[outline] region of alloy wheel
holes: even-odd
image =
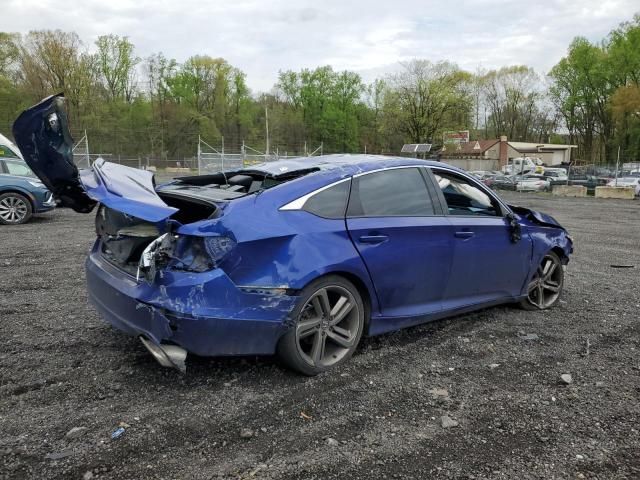
[[[543,259],[534,276],[529,285],[527,300],[530,304],[540,309],[544,309],[553,305],[556,301],[561,293],[563,277],[562,265],[556,255],[546,255]]]
[[[28,213],[28,206],[23,199],[13,196],[7,196],[0,200],[0,218],[8,223],[19,223],[24,220]]]
[[[315,292],[304,305],[298,318],[295,334],[298,351],[305,362],[314,367],[329,367],[338,362],[348,354],[355,346],[360,328],[360,314],[358,305],[352,294],[346,289],[340,286],[335,285],[322,288]]]

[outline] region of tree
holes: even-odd
[[[489,113],[488,122],[494,136],[506,135],[511,140],[527,141],[532,138],[533,127],[537,113],[537,103],[542,99],[541,84],[539,78],[533,69],[525,66],[512,66],[490,71],[482,77],[483,96]]]
[[[470,113],[473,106],[468,87],[471,79],[471,75],[461,70],[454,64],[447,62],[432,63],[426,60],[414,60],[403,65],[403,71],[387,78],[388,89],[384,96],[385,130],[395,130],[403,134],[410,143],[435,143],[445,128],[454,128],[468,125],[470,121]]]
[[[128,102],[132,101],[135,88],[135,81],[136,67],[140,62],[140,58],[134,56],[134,47],[127,37],[119,37],[115,35],[105,35],[98,37],[95,43],[97,47],[96,61],[99,68],[101,80],[107,93],[107,98],[112,101],[118,99],[123,99]]]
[[[0,32],[0,76],[8,78],[13,75],[19,56],[19,44],[20,38],[19,34],[15,33]]]

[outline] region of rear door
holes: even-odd
[[[507,211],[489,191],[478,182],[454,171],[435,167],[431,169],[438,186],[441,199],[447,209],[447,217],[453,228],[453,253],[452,266],[448,284],[443,295],[443,309],[449,310],[519,295],[529,271],[532,245],[529,235],[523,235],[519,242],[512,242],[509,222],[505,215]]]
[[[374,284],[383,316],[411,316],[433,313],[441,310],[440,302],[448,281],[453,239],[447,219],[442,213],[436,192],[423,167],[403,167],[362,174],[354,177],[347,212],[347,227],[352,240],[365,263]]]

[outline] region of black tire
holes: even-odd
[[[25,223],[31,219],[33,212],[33,208],[29,199],[18,193],[8,192],[0,195],[0,224],[7,225],[16,225]]]
[[[520,301],[520,306],[526,310],[543,310],[551,308],[555,305],[561,296],[564,283],[564,269],[561,261],[558,255],[551,250],[543,258],[534,275],[527,289],[527,297]]]
[[[305,375],[313,376],[334,368],[346,362],[354,353],[363,333],[365,321],[365,309],[362,299],[355,286],[344,278],[337,275],[328,275],[312,282],[302,290],[297,304],[292,313],[293,324],[287,333],[280,339],[277,349],[277,353],[281,361],[288,367]]]

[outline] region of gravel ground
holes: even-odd
[[[27,225],[0,228],[0,315],[3,338],[0,344],[0,478],[112,479],[307,478],[510,478],[514,479],[589,478],[640,478],[640,214],[640,202],[588,199],[561,199],[532,194],[504,194],[512,201],[553,214],[575,237],[576,251],[568,267],[564,297],[557,307],[548,312],[527,312],[511,307],[499,307],[363,341],[355,357],[338,371],[309,379],[284,370],[271,358],[211,359],[188,357],[186,376],[158,366],[141,344],[104,324],[86,301],[83,260],[93,239],[93,217],[62,210],[39,217]],[[110,433],[123,424],[126,433],[112,441]],[[571,374],[572,384],[561,384],[560,374]],[[610,264],[635,264],[635,268],[615,269]]]

